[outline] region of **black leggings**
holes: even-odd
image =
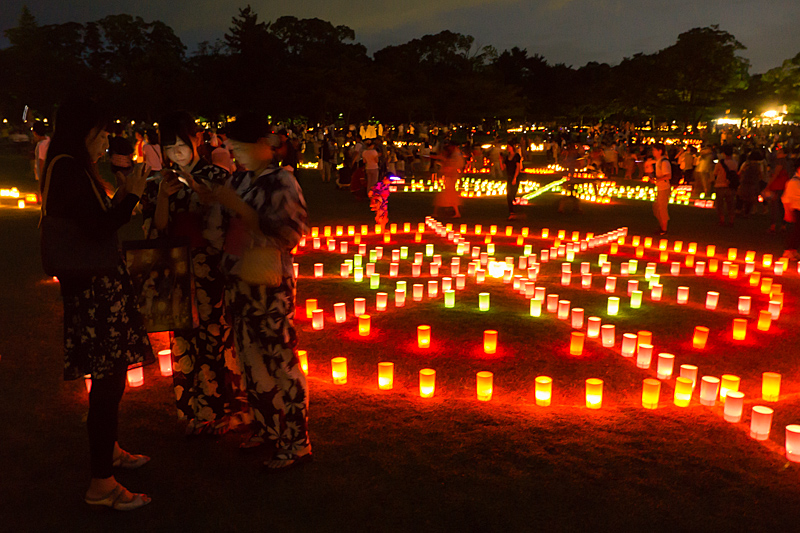
[[[119,405],[125,388],[126,373],[123,369],[116,374],[103,379],[93,380],[89,400],[89,411],[87,419],[87,426],[89,438],[91,469],[92,478],[106,479],[113,475],[112,468],[114,445],[117,440],[118,414]]]
[[[516,182],[512,184],[512,179],[508,177],[507,182],[507,201],[509,213],[514,213],[514,201],[516,197],[519,186],[519,177]]]

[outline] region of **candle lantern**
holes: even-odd
[[[643,381],[642,406],[647,409],[657,409],[660,395],[661,382],[658,379],[648,378]]]
[[[642,298],[642,291],[636,290],[631,292],[630,303],[630,307],[638,310],[641,306]]]
[[[590,378],[586,380],[586,391],[585,395],[586,399],[586,407],[590,409],[599,409],[602,407],[603,391],[603,380],[596,378]]]
[[[587,320],[587,338],[597,338],[600,336],[601,320],[599,317],[589,317]]]
[[[638,291],[639,287],[638,288],[639,282],[638,280],[629,280],[627,284],[627,292],[628,296],[632,295],[634,291]]]
[[[438,297],[438,281],[436,280],[429,280],[427,285],[428,293],[428,297],[430,298],[434,298]]]
[[[389,273],[390,277],[397,277],[399,273],[399,264],[395,262],[391,262],[393,263],[390,263],[390,271]]]
[[[567,272],[562,272],[561,277],[561,284],[562,286],[566,286],[570,285],[571,281],[571,273]]]
[[[707,406],[714,406],[718,395],[720,380],[719,378],[712,376],[703,376],[701,380],[700,397],[700,404]]]
[[[534,298],[544,301],[545,299],[546,288],[544,287],[535,287],[534,294]]]
[[[695,256],[693,255],[687,255],[685,258],[685,263],[686,267],[690,268],[694,267],[695,263]]]
[[[376,294],[376,307],[377,311],[385,311],[387,306],[388,294],[384,292],[380,292]]]
[[[451,289],[447,290],[444,290],[444,304],[446,308],[454,308],[455,302],[455,291]]]
[[[670,271],[671,275],[676,276],[680,275],[681,263],[679,262],[672,262]]]
[[[674,392],[674,404],[679,407],[687,407],[690,403],[693,389],[691,380],[683,377],[677,377]]]
[[[348,252],[348,246],[349,246],[347,241],[340,241],[340,253],[343,254],[347,254]]]
[[[785,442],[786,456],[789,461],[794,462],[800,462],[800,425],[793,424],[786,426]]]
[[[738,308],[739,314],[746,315],[750,314],[751,304],[751,296],[740,296],[738,300]]]
[[[394,262],[399,262],[400,260],[400,250],[398,249],[393,249],[391,253],[391,261]]]
[[[664,263],[669,261],[669,253],[666,251],[661,251],[660,254],[659,261],[663,263]]]
[[[705,305],[706,309],[711,310],[715,310],[718,304],[719,298],[719,293],[714,291],[708,291]]]
[[[638,267],[638,261],[634,259],[632,259],[628,261],[628,273],[632,275],[636,274]]]
[[[366,302],[365,298],[354,298],[354,315],[359,316],[365,314],[366,310]]]
[[[535,399],[536,405],[544,407],[550,406],[552,395],[552,378],[547,376],[539,376],[535,378]],[[800,458],[800,438],[798,444],[798,455]],[[798,426],[799,430],[800,430],[800,426]],[[800,431],[797,433],[800,435]]]
[[[663,291],[663,285],[656,283],[651,288],[651,299],[654,301],[660,301],[662,297]]]
[[[465,287],[466,279],[466,275],[464,274],[457,274],[456,277],[456,289],[459,290],[463,290]]]
[[[582,355],[585,337],[585,334],[582,332],[572,332],[570,340],[570,355],[577,356]]]
[[[417,302],[422,301],[423,297],[424,285],[422,284],[413,284],[412,289],[412,295],[413,301]]]
[[[404,289],[396,289],[395,292],[395,307],[404,307],[405,303],[406,294],[406,290]]]
[[[582,288],[587,289],[591,287],[592,283],[592,274],[590,273],[585,273],[581,275],[581,284]]]
[[[706,263],[702,261],[698,261],[695,266],[695,275],[698,276],[703,276],[705,272],[706,264]]]
[[[336,357],[331,360],[332,366],[332,373],[333,383],[339,385],[347,383],[347,361],[345,357]]]
[[[772,372],[764,372],[762,375],[762,398],[764,401],[775,402],[779,401],[781,382],[781,374]]]
[[[762,278],[761,281],[761,293],[764,294],[769,294],[771,289],[772,283],[772,278]]]
[[[530,315],[534,317],[540,317],[542,308],[542,300],[533,297],[530,301]]]
[[[746,261],[745,266],[744,274],[749,276],[750,275],[755,271],[755,263],[751,262],[747,262]]]
[[[652,237],[646,237],[644,241],[644,244],[645,248],[651,248],[653,245],[653,241]]]
[[[547,312],[553,313],[557,312],[558,307],[559,297],[557,294],[551,294],[546,296],[547,308]]]
[[[725,403],[723,412],[725,420],[732,423],[736,423],[740,422],[742,416],[744,403],[744,394],[738,391],[730,391],[727,396],[727,399]]]
[[[324,328],[323,309],[316,309],[312,311],[312,328],[315,330],[321,330]]]
[[[607,254],[599,254],[598,265],[602,267],[602,265],[606,263],[608,259]]]
[[[745,340],[746,336],[747,328],[747,319],[733,319],[733,340]]]
[[[638,368],[643,368],[645,369],[650,368],[652,357],[653,346],[650,344],[639,344],[637,351],[637,357],[636,364]]]
[[[306,318],[311,319],[313,311],[317,309],[317,299],[307,299],[306,302]]]
[[[480,284],[484,283],[485,279],[485,270],[483,269],[476,269],[475,271],[476,283]]]
[[[166,377],[171,376],[173,371],[172,364],[172,354],[171,349],[166,349],[158,351],[159,366],[161,375]]]
[[[653,263],[648,263],[645,269],[645,279],[649,281],[651,277],[655,275],[656,273],[656,265]]]
[[[490,401],[493,393],[493,373],[486,371],[481,371],[477,373],[476,385],[477,383],[477,399],[480,401]]]
[[[350,272],[350,268],[348,264],[346,263],[342,263],[340,269],[340,275],[343,279],[348,277]]]
[[[601,264],[601,273],[602,275],[606,275],[610,274],[611,264],[608,262],[606,262]]]
[[[419,263],[413,263],[412,266],[412,277],[416,278],[421,276],[421,267],[422,265]]]
[[[618,279],[614,276],[607,276],[606,281],[605,288],[606,292],[612,293],[615,291],[616,285],[616,279]]]
[[[560,320],[568,320],[570,313],[570,308],[571,302],[568,300],[559,300],[558,304],[557,313],[557,318]]]
[[[760,441],[767,440],[770,432],[773,414],[773,409],[765,406],[754,406],[752,409],[751,419],[750,436],[755,439]]]
[[[697,349],[704,349],[707,343],[708,338],[709,334],[709,328],[704,326],[696,326],[694,330],[693,341],[693,347]]]
[[[486,292],[481,292],[483,293],[479,293],[479,307],[480,311],[488,311],[490,307],[490,293]]]
[[[543,228],[541,232],[541,236],[543,239],[547,239],[549,235],[549,229],[547,228]]]
[[[781,302],[774,300],[770,300],[768,309],[771,315],[772,320],[776,320],[780,317],[781,307]]]
[[[371,279],[373,275],[374,273],[375,275],[375,264],[374,262],[371,262],[367,263],[364,271],[364,275]]]
[[[375,290],[380,288],[380,274],[376,273],[372,273],[370,276],[370,289],[371,289]]]
[[[420,396],[423,398],[430,398],[434,396],[435,386],[435,370],[431,369],[422,369],[419,373]]]
[[[313,248],[313,249],[317,250],[321,248],[321,239],[317,237],[318,238],[313,238],[312,242]]]
[[[405,260],[408,258],[408,247],[406,246],[401,246],[400,251],[400,259]]]
[[[752,287],[758,287],[760,284],[760,279],[761,273],[757,271],[754,271],[750,276],[749,281],[749,285]]]
[[[431,339],[431,327],[428,325],[421,325],[417,327],[418,341],[418,347],[425,349],[430,347]]]
[[[708,268],[710,273],[716,273],[718,270],[719,263],[717,259],[710,259],[708,262]]]
[[[737,279],[738,277],[739,265],[734,263],[729,266],[728,275],[730,279]]]
[[[679,286],[677,293],[677,304],[686,304],[688,300],[689,292],[689,287]]]
[[[652,332],[645,330],[641,330],[637,332],[637,345],[646,344],[652,344]]]
[[[334,303],[334,317],[336,323],[343,323],[346,319],[346,307],[345,303]]]
[[[377,249],[373,249],[369,251],[368,255],[368,259],[370,263],[375,263],[378,259]]]
[[[735,261],[737,257],[738,253],[738,252],[737,248],[730,248],[729,247],[727,256],[729,261]]]
[[[737,376],[728,374],[724,374],[721,378],[720,389],[720,401],[724,403],[726,398],[727,393],[731,391],[738,391],[741,379]]]
[[[573,308],[571,311],[571,322],[572,328],[576,329],[580,329],[583,327],[584,319],[584,309],[580,308]]]
[[[309,370],[308,365],[308,358],[306,350],[298,350],[297,353],[299,362],[302,370],[305,375],[308,375]]]
[[[674,367],[674,361],[675,357],[673,354],[665,353],[659,353],[657,361],[657,379],[670,379],[673,373]]]
[[[370,315],[363,314],[358,317],[358,328],[360,336],[369,336],[371,328],[371,319]]]
[[[362,267],[355,267],[354,270],[354,281],[359,283],[363,281],[364,272]]]
[[[605,324],[601,326],[601,341],[603,347],[612,348],[615,344],[615,325],[611,324]]]
[[[637,335],[630,333],[624,333],[622,342],[621,351],[621,355],[625,357],[632,357],[636,351],[637,343]]]
[[[759,310],[759,316],[757,324],[757,329],[760,331],[769,331],[771,323],[772,317],[771,313],[767,310]]]
[[[609,315],[613,316],[617,315],[619,308],[619,301],[620,301],[619,297],[612,297],[614,296],[608,298],[607,311]]]

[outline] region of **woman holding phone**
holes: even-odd
[[[185,112],[174,112],[159,121],[160,135],[166,164],[157,187],[155,181],[149,186],[144,211],[146,235],[150,238],[165,237],[184,237],[189,239],[193,269],[199,324],[199,328],[178,330],[171,333],[171,345],[173,361],[173,379],[179,417],[188,419],[186,436],[220,435],[230,428],[230,405],[233,398],[232,381],[228,368],[233,366],[233,341],[230,326],[225,322],[223,304],[225,282],[220,266],[224,238],[221,206],[202,204],[196,190],[201,183],[207,186],[224,184],[230,176],[228,172],[201,159],[197,150],[196,124],[192,116]]]

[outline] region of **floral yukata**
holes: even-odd
[[[296,352],[297,337],[293,322],[295,310],[295,285],[292,250],[307,231],[307,211],[302,192],[293,174],[274,166],[257,177],[250,172],[237,174],[231,179],[230,185],[244,201],[258,213],[260,228],[267,243],[259,236],[255,244],[276,246],[281,252],[282,283],[276,288],[248,284],[239,277],[241,257],[226,252],[224,262],[228,278],[226,293],[226,306],[232,319],[238,360],[244,377],[248,401],[253,417],[254,436],[274,443],[279,450],[294,452],[310,449],[307,427],[308,399],[308,385]],[[236,226],[236,221],[231,220],[231,228]]]
[[[156,183],[145,192],[144,206],[145,232],[151,238],[162,236],[189,237],[199,324],[198,328],[177,330],[170,333],[173,364],[173,381],[179,417],[189,419],[192,428],[211,423],[216,432],[224,431],[227,425],[233,399],[234,379],[229,369],[235,368],[233,342],[230,325],[226,322],[223,302],[225,282],[221,267],[224,237],[222,209],[218,204],[210,206],[201,204],[198,195],[186,185],[169,198],[169,222],[166,231],[160,232],[152,225],[158,194],[158,187]],[[229,172],[200,160],[191,172],[195,180],[222,185],[230,178]]]

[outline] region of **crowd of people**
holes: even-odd
[[[188,245],[194,275],[198,320],[194,327],[170,332],[174,385],[179,416],[186,420],[186,437],[216,436],[245,424],[251,434],[241,442],[241,451],[263,453],[265,470],[277,471],[303,464],[313,458],[308,433],[308,385],[297,354],[297,337],[293,322],[295,307],[295,281],[292,252],[308,229],[305,200],[291,167],[278,165],[287,156],[286,138],[272,131],[272,126],[257,115],[243,115],[227,130],[225,150],[230,149],[239,170],[233,174],[213,161],[212,154],[203,155],[203,136],[188,113],[178,111],[162,118],[156,131],[143,132],[142,147],[114,145],[116,128],[100,105],[88,99],[71,99],[60,107],[41,182],[44,218],[57,217],[79,227],[75,240],[108,238],[129,221],[137,204],[142,207],[145,235],[156,244],[163,238],[182,238]],[[138,306],[138,296],[123,255],[118,253],[113,268],[95,268],[58,275],[64,304],[65,379],[91,378],[88,421],[91,481],[84,500],[91,506],[133,511],[151,501],[147,494],[130,492],[116,481],[116,468],[138,468],[150,462],[149,456],[130,453],[120,446],[117,431],[119,406],[124,390],[128,368],[155,360]],[[96,162],[110,150],[118,187],[112,196],[112,187],[101,178]]]

